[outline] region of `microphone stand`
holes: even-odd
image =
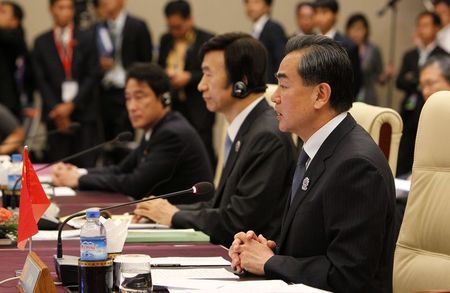
[[[389,54],[388,59],[389,65],[394,65],[395,61],[396,44],[397,24],[397,17],[398,13],[397,8],[397,3],[401,0],[389,0],[383,8],[378,11],[378,16],[381,17],[385,14],[386,11],[390,9],[392,11],[391,16],[390,42],[389,45]],[[393,107],[393,98],[394,84],[394,80],[395,79],[391,78],[388,83],[387,102],[387,107]]]

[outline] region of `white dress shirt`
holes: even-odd
[[[264,96],[261,96],[254,101],[250,104],[242,111],[240,112],[230,124],[227,130],[227,133],[232,143],[235,139],[240,128],[245,120],[249,114],[257,105],[261,100],[265,98]]]
[[[254,24],[252,30],[252,35],[255,39],[259,39],[259,38],[264,27],[268,20],[270,19],[268,14],[265,14],[259,18]]]
[[[305,142],[303,146],[303,150],[305,151],[309,158],[306,164],[306,169],[308,168],[310,163],[313,159],[319,150],[321,146],[334,129],[346,118],[348,112],[343,112],[332,119],[323,126],[318,130]]]

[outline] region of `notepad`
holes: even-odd
[[[142,242],[146,243],[155,242],[209,242],[210,240],[209,236],[200,231],[196,231],[192,229],[174,229],[162,230],[145,229],[141,230],[130,230],[126,239],[126,243],[131,243]]]

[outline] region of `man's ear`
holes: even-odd
[[[317,85],[316,85],[314,89],[315,100],[314,105],[315,109],[320,109],[330,103],[331,93],[331,87],[326,83],[321,83]]]

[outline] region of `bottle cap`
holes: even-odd
[[[99,209],[88,209],[86,212],[86,218],[98,218],[100,217],[100,213]]]
[[[11,157],[11,161],[13,162],[22,161],[22,155],[20,154],[13,154]]]

